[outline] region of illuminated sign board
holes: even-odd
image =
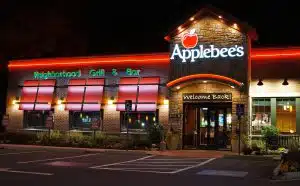
[[[235,45],[231,47],[225,47],[219,48],[214,45],[210,44],[208,48],[203,45],[198,45],[197,47],[198,41],[198,36],[195,32],[195,29],[193,29],[188,33],[184,34],[182,38],[181,39],[181,43],[184,48],[184,49],[179,48],[179,44],[175,44],[175,45],[170,58],[172,60],[178,57],[183,61],[181,62],[185,62],[188,60],[192,61],[190,62],[195,62],[195,60],[199,59],[220,58],[228,58],[239,57],[243,57],[245,53],[244,51],[244,47],[242,46]]]
[[[69,71],[71,72],[61,71],[57,72],[55,71],[39,72],[34,72],[33,75],[34,79],[41,79],[58,78],[74,78],[81,77],[81,71],[79,70],[77,71]]]
[[[219,102],[226,101],[232,101],[232,94],[230,93],[185,93],[181,96],[183,96],[183,101],[186,102],[207,102],[205,101],[211,102],[215,101]]]
[[[78,78],[82,76],[82,72],[81,70],[71,71],[67,71],[64,70],[60,71],[55,71],[37,72],[39,71],[33,72],[33,78],[36,79],[48,79],[67,78]],[[90,69],[88,73],[88,76],[91,77],[103,77],[110,74],[113,76],[118,76],[120,72],[116,69],[112,69],[110,73],[108,73],[104,70],[106,69]],[[126,68],[124,74],[125,72],[125,76],[139,76],[141,71],[141,70],[138,69]]]

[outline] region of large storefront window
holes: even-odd
[[[51,111],[29,111],[25,110],[24,113],[24,117],[23,121],[24,125],[24,128],[29,128],[42,129],[46,128],[46,121],[47,117],[51,114]]]
[[[271,126],[271,102],[270,98],[255,98],[253,99],[252,108],[252,120],[251,124],[252,134],[261,134],[261,131],[262,127],[267,126]]]
[[[158,117],[157,113],[159,112],[143,112],[131,113],[125,114],[125,112],[120,112],[121,116],[120,118],[121,128],[121,132],[126,132],[127,130],[127,125],[128,127],[128,131],[131,132],[145,132],[147,128],[148,127],[155,124],[156,123],[158,123]]]
[[[285,133],[292,133],[296,132],[296,117],[295,98],[281,98],[283,99],[277,98],[276,103],[276,125],[280,132]]]
[[[70,115],[69,119],[70,123],[70,127],[71,129],[88,130],[92,129],[92,124],[97,125],[99,129],[102,129],[103,114],[103,110],[101,108],[101,111],[82,112],[78,111],[69,111]]]

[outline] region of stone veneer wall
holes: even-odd
[[[211,58],[199,59],[194,62],[189,62],[183,63],[180,58],[176,58],[173,60],[171,60],[170,70],[170,74],[169,78],[172,80],[185,76],[192,74],[210,73],[214,74],[221,75],[232,78],[240,82],[244,83],[245,87],[248,87],[249,79],[248,75],[248,71],[250,71],[248,64],[251,61],[248,61],[248,52],[249,48],[247,35],[236,30],[223,23],[219,20],[208,16],[196,21],[195,23],[185,30],[173,38],[170,44],[170,51],[172,54],[175,44],[179,44],[180,49],[184,49],[181,43],[181,37],[188,32],[193,28],[195,29],[199,39],[198,44],[209,48],[211,44],[218,48],[227,47],[233,47],[234,45],[243,46],[244,48],[245,55],[241,57]]]
[[[169,95],[170,99],[170,105],[169,109],[170,115],[169,122],[169,126],[178,131],[182,133],[183,123],[183,103],[182,94],[185,93],[232,93],[232,147],[233,151],[237,151],[238,147],[237,142],[237,136],[235,131],[238,124],[238,120],[236,114],[236,104],[245,104],[245,113],[244,120],[241,126],[241,130],[243,134],[248,134],[248,115],[248,105],[249,99],[248,95],[236,89],[231,88],[230,86],[222,83],[217,82],[207,83],[203,83],[200,81],[194,81],[194,82],[183,87],[178,90],[171,90]],[[179,115],[179,118],[173,117],[171,115]]]

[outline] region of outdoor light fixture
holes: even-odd
[[[259,80],[257,84],[258,86],[262,86],[263,84],[262,79],[259,79]]]
[[[16,98],[12,100],[12,104],[15,105],[19,104],[19,97],[16,97]]]
[[[110,99],[108,101],[108,105],[113,105],[114,99],[114,97],[110,97]]]
[[[233,28],[238,29],[238,26],[235,22],[233,25]]]
[[[193,21],[194,19],[194,17],[192,17],[191,16],[190,21]]]
[[[169,104],[169,100],[168,99],[164,99],[163,103],[165,104],[163,105],[168,105]]]
[[[180,88],[180,86],[177,86],[176,89],[179,90]]]
[[[218,18],[222,19],[222,16],[220,15],[219,14]]]
[[[108,105],[112,105],[113,104],[113,100],[108,100]]]
[[[232,86],[230,87],[234,89],[236,87]]]
[[[12,104],[15,105],[16,105],[18,101],[14,99],[13,101],[12,99]]]
[[[203,81],[203,83],[207,83],[207,81]]]
[[[289,85],[288,80],[287,82],[287,78],[285,78],[282,84],[282,85],[286,86]]]
[[[62,100],[60,98],[58,101],[57,99],[57,104],[60,105],[62,104]]]

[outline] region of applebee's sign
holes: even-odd
[[[240,57],[244,56],[244,47],[242,46],[235,45],[231,47],[226,47],[220,48],[216,47],[213,45],[209,45],[209,47],[204,47],[204,45],[198,45],[197,47],[198,41],[198,36],[195,32],[195,29],[191,29],[189,33],[184,34],[182,38],[181,37],[181,42],[182,46],[186,49],[181,49],[179,48],[179,44],[175,44],[175,46],[172,52],[171,56],[171,60],[175,59],[175,57],[179,57],[182,61],[182,62],[186,62],[188,60],[192,61],[190,62],[195,62],[196,59],[218,58],[220,57],[223,58],[227,58]]]

